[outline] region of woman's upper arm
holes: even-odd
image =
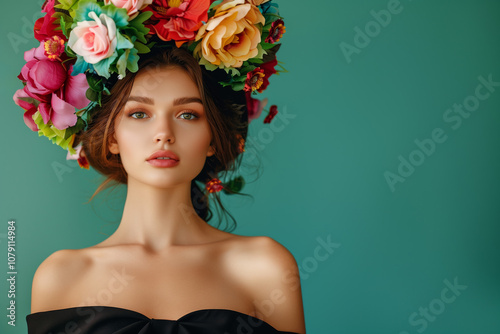
[[[257,317],[267,322],[280,331],[287,331],[304,334],[305,332],[305,324],[299,270],[295,259],[291,252],[278,242],[271,238],[267,237],[260,237],[258,248],[256,259],[252,265],[254,272],[253,277],[257,272],[253,287],[253,291],[254,303]]]
[[[78,277],[73,269],[75,268],[75,262],[78,263],[72,251],[75,250],[60,250],[53,253],[43,261],[37,269],[34,275],[32,284],[31,307],[31,313],[51,310],[61,308],[64,304],[64,297],[67,296],[72,284],[75,284],[74,278]]]

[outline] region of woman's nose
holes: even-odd
[[[164,143],[169,142],[170,144],[174,143],[175,139],[173,125],[173,121],[172,119],[168,119],[166,115],[164,115],[160,117],[157,117],[156,122],[154,142],[162,142]]]

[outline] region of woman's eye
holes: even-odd
[[[190,112],[186,112],[180,115],[183,119],[188,120],[193,120],[199,117],[195,114]],[[183,117],[186,116],[188,117]]]
[[[139,119],[145,118],[146,113],[145,112],[137,111],[136,112],[130,113],[129,116],[130,117],[134,118]],[[138,115],[136,114],[141,115],[143,115],[138,117],[133,117],[133,115]]]

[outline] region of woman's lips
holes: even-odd
[[[146,161],[148,162],[148,163],[156,167],[171,167],[175,166],[179,164],[179,161],[172,159],[151,159]]]

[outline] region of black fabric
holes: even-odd
[[[123,308],[107,306],[83,306],[32,313],[26,316],[28,328],[28,334],[55,334],[64,333],[95,334],[227,334],[298,334],[290,332],[279,331],[266,322],[246,314],[237,311],[226,309],[204,309],[191,312],[176,320],[171,320],[150,318],[138,312]]]

